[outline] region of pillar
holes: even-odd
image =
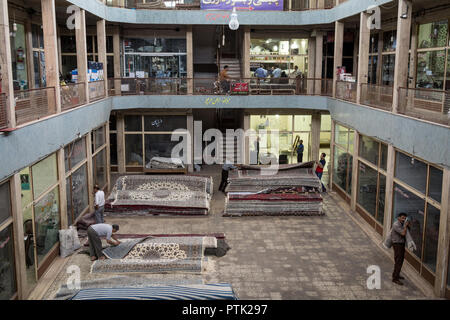
[[[41,0],[44,43],[45,67],[47,87],[55,87],[55,98],[56,102],[54,111],[57,113],[61,112],[60,83],[59,76],[60,74],[59,65],[58,40],[57,31],[55,0]],[[53,111],[53,100],[49,101],[49,111]]]
[[[12,128],[16,127],[15,112],[15,104],[13,84],[12,61],[11,55],[10,34],[9,22],[8,5],[8,1],[3,0],[0,4],[0,43],[2,44],[0,47],[0,71],[2,75],[1,88],[1,93],[6,94],[6,107],[7,127]]]
[[[324,9],[325,5],[325,0],[317,0],[317,9]]]
[[[312,37],[310,37],[308,43],[308,72],[307,77],[308,79],[312,79],[315,77],[316,53],[316,39]],[[310,95],[314,94],[314,82],[313,80],[308,80],[307,83],[307,94]]]
[[[315,42],[316,47],[315,54],[316,54],[315,61],[315,78],[319,80],[315,81],[315,94],[317,95],[321,95],[322,90],[321,85],[322,85],[322,81],[320,80],[322,77],[322,72],[323,66],[322,68],[323,52],[323,34],[322,32],[318,32],[316,36],[316,44]]]
[[[67,206],[66,176],[65,165],[65,161],[64,148],[60,148],[57,152],[58,171],[59,183],[60,205],[60,215],[61,229],[68,229]]]
[[[21,198],[21,185],[20,174],[16,172],[10,180],[11,200],[11,206],[13,222],[14,244],[15,269],[16,273],[17,285],[18,299],[21,300],[25,299],[28,294],[26,267],[24,238],[23,217]]]
[[[243,65],[242,63],[243,70],[242,75],[246,80],[244,81],[249,81],[250,76],[251,78],[250,63],[250,55],[251,41],[250,26],[244,26],[244,30],[243,49]]]
[[[449,250],[450,232],[450,169],[445,167],[443,174],[442,198],[441,203],[441,210],[437,256],[436,276],[434,292],[436,296],[445,298],[447,270],[449,258],[448,254]]]
[[[117,129],[117,146],[118,168],[118,173],[123,175],[126,171],[125,162],[125,156],[124,129],[125,131],[124,115],[121,113],[117,113],[116,121],[117,121],[116,125]]]
[[[405,0],[399,0],[398,8],[397,35],[397,41],[395,61],[394,77],[393,100],[392,112],[396,113],[398,108],[399,90],[400,87],[407,87],[408,77],[409,46],[411,33],[412,2]],[[408,11],[406,20],[399,17],[403,14],[406,13]]]
[[[86,136],[87,158],[87,176],[88,190],[89,208],[90,212],[94,211],[94,196],[93,191],[94,184],[93,169],[92,148],[92,132],[90,131]]]
[[[353,157],[352,162],[353,160],[352,167],[352,178],[351,182],[352,186],[351,191],[351,209],[356,212],[356,206],[358,190],[358,172],[359,167],[358,163],[359,143],[360,139],[359,138],[359,133],[355,129],[354,140]]]
[[[334,52],[334,56],[333,79],[333,91],[332,96],[336,98],[336,81],[338,81],[339,80],[337,74],[337,67],[342,66],[343,60],[343,54],[344,32],[344,23],[339,21],[335,22]]]
[[[108,96],[108,81],[107,74],[108,76],[107,68],[108,68],[107,64],[107,60],[106,35],[106,21],[103,19],[97,21],[97,32],[98,54],[98,61],[103,64],[104,80],[104,84],[105,96]]]
[[[357,96],[356,103],[360,105],[361,97],[361,84],[367,84],[368,80],[368,63],[369,59],[370,39],[370,30],[368,27],[368,21],[369,15],[365,12],[361,12],[360,15],[359,50],[358,65],[357,88]]]
[[[86,31],[85,10],[81,9],[78,11],[76,11],[76,45],[77,57],[78,83],[85,83],[85,88],[84,92],[86,96],[86,102],[89,103],[89,91],[87,73],[88,68],[86,36]]]
[[[385,239],[389,234],[393,217],[393,186],[394,182],[395,162],[395,149],[392,144],[388,144],[387,163],[387,171],[385,193],[385,206],[383,226],[383,239]]]
[[[321,119],[321,115],[319,112],[315,112],[312,114],[311,131],[311,160],[314,161],[319,161],[320,157],[319,158],[320,148],[320,139]]]
[[[114,80],[114,95],[120,95],[121,93],[121,56],[120,51],[121,53],[120,46],[120,27],[115,27],[113,33],[113,40],[114,62],[114,78],[118,80]]]
[[[185,28],[187,28],[186,33],[187,64],[187,80],[188,94],[193,94],[194,90],[194,83],[193,79],[194,75],[193,64],[193,54],[194,56],[193,47],[193,37],[192,26],[190,25]]]

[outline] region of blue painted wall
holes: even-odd
[[[138,24],[195,25],[217,25],[228,24],[228,22],[221,19],[212,20],[207,18],[207,14],[211,13],[224,14],[230,14],[230,11],[206,10],[138,10],[110,7],[106,6],[95,0],[66,0],[70,3],[74,4],[99,17],[111,22]],[[266,11],[238,12],[238,19],[241,25],[267,25],[296,26],[335,23],[335,21],[358,14],[372,5],[383,5],[391,2],[394,0],[350,0],[334,8],[326,10],[296,11],[274,11],[270,12]]]

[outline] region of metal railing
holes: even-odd
[[[340,81],[336,81],[336,98],[339,99],[348,101],[352,102],[356,102],[357,88],[357,82]]]
[[[398,113],[413,117],[445,125],[450,126],[450,91],[407,88],[399,88],[398,105]]]
[[[7,111],[6,94],[2,93],[0,95],[0,129],[4,129],[8,127]]]
[[[201,7],[200,0],[106,0],[106,6],[133,9],[169,10],[200,10]],[[313,10],[330,9],[336,6],[336,0],[326,0],[322,1],[318,0],[292,0],[290,9],[288,0],[284,0],[284,11],[294,11]]]
[[[39,119],[56,113],[56,102],[55,87],[47,87],[45,88],[41,88],[14,92],[14,97],[16,101],[15,111],[16,119],[16,124],[19,125]]]
[[[70,83],[65,85],[61,85],[60,89],[61,93],[61,110],[64,111],[86,104],[86,96],[85,83]]]
[[[105,82],[104,80],[101,80],[97,81],[89,82],[88,85],[89,98],[90,102],[91,102],[105,98],[106,94],[105,89]]]
[[[187,95],[188,78],[114,78],[108,80],[109,96],[121,95]]]
[[[393,86],[383,86],[371,84],[361,84],[361,104],[367,105],[376,108],[385,110],[390,111],[392,110],[393,98]]]

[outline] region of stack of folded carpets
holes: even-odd
[[[210,203],[213,191],[213,182],[211,177],[190,176],[186,175],[182,176],[168,176],[156,175],[152,176],[142,175],[132,175],[119,177],[105,205],[105,213],[118,213],[122,215],[144,215],[148,214],[169,215],[207,215],[210,208]]]
[[[323,200],[320,193],[321,187],[321,182],[314,172],[314,161],[296,165],[280,165],[277,171],[268,171],[267,167],[257,166],[243,166],[240,170],[230,171],[227,189],[227,195],[225,207],[224,216],[253,216],[266,215],[273,216],[296,215],[310,216],[323,215]]]

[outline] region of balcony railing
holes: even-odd
[[[356,102],[357,88],[357,82],[340,81],[336,81],[336,98],[339,99],[348,101],[352,102]]]
[[[64,111],[77,107],[81,105],[86,104],[86,98],[85,83],[70,83],[66,85],[62,85],[60,89],[61,93],[61,110]]]
[[[163,10],[201,10],[200,0],[124,0],[106,0],[106,4],[109,6],[132,9],[140,9]],[[336,6],[336,0],[326,0],[322,1],[318,0],[292,0],[290,10],[289,8],[289,0],[284,0],[284,11],[296,11],[311,10],[330,9]]]
[[[422,89],[416,89],[400,88],[399,90],[398,113],[417,118],[445,125],[450,126],[450,91]]]
[[[14,95],[16,102],[15,110],[16,120],[16,124],[19,125],[39,119],[56,113],[56,108],[55,87],[46,87],[48,88],[43,88],[20,91],[15,91]]]
[[[105,98],[106,94],[105,89],[105,84],[104,80],[100,80],[102,81],[98,81],[90,82],[88,83],[89,99],[91,102]]]
[[[367,105],[376,108],[385,110],[390,111],[392,110],[393,96],[393,86],[382,86],[371,84],[361,84],[361,104]]]
[[[7,114],[7,113],[6,94],[2,93],[4,94],[0,94],[0,129],[4,129],[8,127]]]

